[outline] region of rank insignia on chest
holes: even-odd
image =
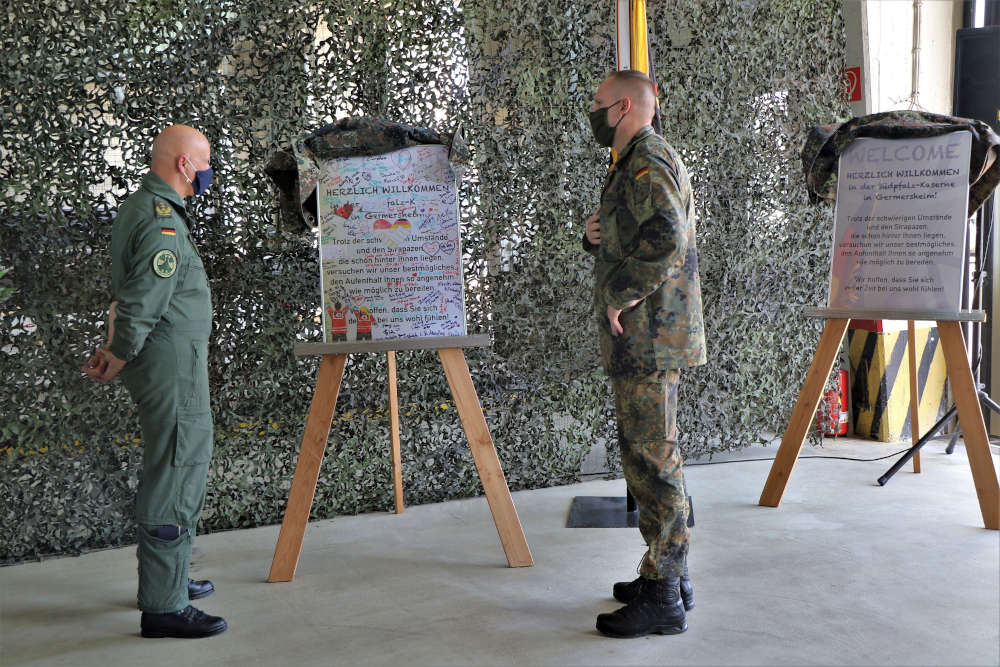
[[[155,204],[155,210],[157,217],[170,217],[172,213],[172,209],[165,201],[157,200]]]
[[[154,272],[158,277],[167,278],[171,276],[175,273],[177,266],[177,257],[172,251],[164,249],[159,251],[155,254],[152,263]]]
[[[176,236],[176,232],[175,228],[163,227],[161,227],[161,234],[171,236]]]

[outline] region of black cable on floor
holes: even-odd
[[[860,458],[840,456],[824,455],[809,455],[796,457],[799,459],[832,459],[853,461],[866,462],[871,462],[878,461],[897,456],[908,451],[909,447],[901,450],[881,457],[873,458]],[[704,465],[712,465],[726,463],[748,462],[753,461],[773,461],[776,457],[768,458],[746,459],[741,459],[726,461],[714,461],[685,463],[684,467]]]
[[[799,456],[798,459],[827,459],[842,460],[862,462],[873,462],[895,457],[908,451],[909,447],[884,456],[873,458],[861,458],[841,456],[823,455],[813,455]],[[740,459],[732,460],[683,463],[684,467],[688,467],[748,462],[774,461],[776,457],[770,457],[768,458]],[[571,479],[579,477],[595,476],[612,474],[611,470],[602,471],[563,476],[559,479]]]

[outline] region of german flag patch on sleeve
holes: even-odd
[[[161,235],[176,236],[176,232],[175,228],[165,227],[161,227]]]
[[[634,178],[637,180],[643,177],[648,175],[648,171],[649,171],[648,167],[641,167],[636,173]]]

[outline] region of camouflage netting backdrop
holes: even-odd
[[[597,203],[608,155],[592,141],[586,115],[594,87],[614,64],[612,3],[422,0],[180,2],[176,0],[44,1],[6,4],[0,68],[0,269],[16,290],[0,308],[0,513],[0,563],[132,542],[132,504],[141,464],[141,440],[131,401],[120,383],[102,387],[83,379],[78,369],[101,339],[109,296],[109,241],[113,213],[146,170],[150,141],[168,122],[187,122],[202,129],[214,145],[215,184],[194,203],[196,236],[211,280],[216,313],[210,363],[217,436],[201,533],[271,523],[281,520],[317,369],[317,358],[294,358],[294,342],[319,340],[317,254],[314,237],[282,223],[276,189],[262,172],[272,151],[336,118],[367,115],[447,132],[461,124],[475,159],[461,186],[469,330],[492,334],[493,346],[467,355],[512,490],[574,482],[591,447],[603,449],[615,436],[608,384],[600,371],[589,293],[591,259],[579,249],[582,221]],[[823,301],[829,253],[829,211],[808,207],[798,157],[808,126],[846,116],[838,74],[844,63],[844,37],[838,2],[823,0],[650,2],[649,21],[666,135],[686,159],[696,190],[710,364],[684,376],[680,404],[683,446],[689,455],[745,447],[783,429],[818,337],[817,325],[800,317],[800,307]],[[351,357],[313,509],[313,518],[392,508],[384,355]],[[482,491],[436,354],[399,353],[405,498],[411,504],[475,495]],[[618,470],[613,448],[607,467]]]

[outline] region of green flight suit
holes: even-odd
[[[694,204],[689,176],[678,154],[648,126],[640,130],[621,153],[603,188],[599,212],[601,241],[596,247],[583,236],[584,249],[594,256],[594,302],[604,366],[612,381],[624,477],[639,508],[639,527],[648,547],[638,572],[646,579],[676,578],[681,574],[688,550],[688,504],[675,424],[679,370],[707,362],[696,244]],[[613,337],[607,315],[608,306],[623,310],[618,318],[625,332]]]
[[[206,272],[189,233],[188,219],[182,198],[161,178],[151,172],[144,177],[140,188],[124,202],[114,223],[112,237],[112,298],[118,302],[111,352],[127,362],[120,375],[137,405],[143,438],[143,471],[137,494],[139,606],[145,612],[168,613],[188,606],[187,584],[191,550],[196,526],[205,500],[207,472],[213,445],[213,426],[209,398],[207,353],[212,321],[212,305]],[[158,526],[179,526],[181,535],[171,540],[157,538],[154,528]]]

